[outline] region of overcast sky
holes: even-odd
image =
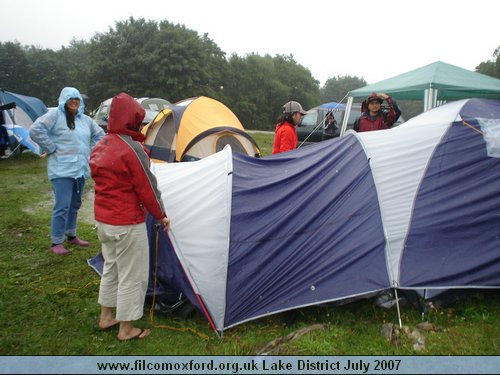
[[[403,0],[329,0],[255,0],[251,1],[233,0],[89,0],[84,1],[40,0],[1,0],[3,17],[0,26],[0,41],[17,41],[22,44],[57,50],[68,45],[73,38],[88,40],[97,33],[104,33],[115,26],[115,22],[125,20],[129,17],[160,21],[164,20],[183,25],[201,35],[206,34],[229,56],[233,53],[243,56],[250,53],[263,55],[292,54],[297,62],[310,70],[313,76],[323,85],[328,78],[346,75],[362,77],[370,84],[440,60],[473,71],[480,62],[492,59],[492,54],[500,44],[500,0],[419,0],[415,1]]]

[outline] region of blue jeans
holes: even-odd
[[[51,180],[55,201],[52,213],[51,230],[51,240],[53,244],[59,244],[64,242],[65,236],[76,236],[77,218],[78,211],[81,206],[82,198],[85,182],[85,178],[81,177],[77,179],[71,178],[58,178]]]

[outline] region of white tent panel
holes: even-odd
[[[177,255],[183,264],[184,269],[189,271],[187,275],[196,293],[204,297],[203,302],[213,320],[218,331],[222,329],[224,320],[226,281],[227,276],[231,209],[232,179],[232,152],[229,146],[222,151],[198,161],[186,163],[164,163],[154,164],[152,169],[156,176],[164,205],[171,222],[171,229],[169,235]]]
[[[418,117],[418,121],[411,120],[393,129],[359,133],[355,133],[362,145],[369,159],[377,190],[386,240],[386,252],[391,281],[396,287],[399,279],[399,266],[404,243],[407,235],[414,203],[424,173],[436,147],[452,122],[456,121],[458,112],[463,105],[463,101],[459,101],[445,107],[439,107],[429,111]]]

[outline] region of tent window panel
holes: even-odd
[[[163,123],[158,131],[154,141],[153,145],[156,146],[169,149],[172,149],[172,145],[174,140],[175,134],[175,126],[173,116],[168,116]]]
[[[150,158],[169,162],[170,156],[172,151],[168,148],[159,147],[155,146],[147,146],[150,152]]]
[[[14,124],[19,125],[29,130],[30,127],[33,121],[30,117],[24,110],[19,107],[13,109],[1,111],[0,112],[4,114],[4,116],[0,116],[2,119],[2,124]]]
[[[247,154],[246,150],[242,144],[237,138],[232,135],[223,135],[219,137],[218,138],[216,142],[216,150],[214,151],[218,152],[222,150],[227,144],[229,144],[234,152],[243,153],[243,154]]]

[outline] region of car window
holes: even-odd
[[[301,122],[299,126],[316,126],[318,122],[318,116],[320,112],[319,110],[309,110],[306,115],[303,116]]]
[[[94,118],[96,120],[102,120],[107,119],[110,107],[110,105],[104,105],[104,104],[100,106],[100,107]]]
[[[167,108],[171,104],[169,101],[159,98],[148,98],[143,100],[140,104],[144,107],[142,108],[149,109],[155,111],[160,111]]]

